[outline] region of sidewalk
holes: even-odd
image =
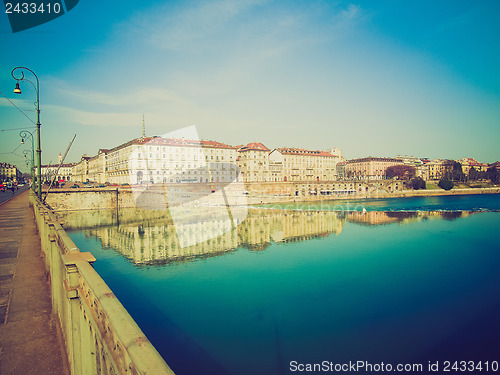
[[[45,276],[45,266],[40,254],[40,242],[34,220],[33,212],[28,205],[28,190],[0,205],[0,374],[40,375],[49,374],[68,374],[58,326],[51,312],[51,302],[49,286]]]

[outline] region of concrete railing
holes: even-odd
[[[46,271],[49,276],[51,291],[53,312],[57,317],[61,327],[70,369],[72,375],[115,374],[174,374],[123,306],[91,265],[95,260],[91,253],[81,253],[58,222],[56,216],[30,191],[30,203],[34,210],[36,222],[41,240],[42,253],[45,258]]]

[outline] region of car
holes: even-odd
[[[79,188],[80,186],[76,184],[75,184],[70,187],[71,188]]]
[[[5,185],[4,184],[0,184],[0,190],[1,192],[5,192],[6,190]]]
[[[99,184],[98,187],[101,188],[105,187],[107,186],[103,184]]]
[[[88,184],[83,187],[87,188],[93,188],[93,186],[89,184]]]

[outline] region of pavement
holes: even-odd
[[[8,200],[14,196],[20,194],[26,190],[30,189],[28,184],[23,185],[25,186],[18,187],[18,189],[13,192],[12,191],[12,190],[7,189],[4,191],[0,191],[0,204]]]
[[[58,374],[65,375],[69,374],[67,362],[63,347],[60,328],[52,311],[49,285],[45,273],[44,261],[41,255],[40,239],[37,232],[32,209],[28,205],[29,191],[25,191],[0,204],[0,374],[5,375],[11,374],[30,375]]]

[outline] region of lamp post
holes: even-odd
[[[19,133],[19,135],[22,139],[20,144],[24,144],[24,140],[28,137],[32,138],[31,139],[31,150],[24,150],[24,155],[25,159],[27,159],[27,154],[31,152],[31,166],[32,184],[32,188],[35,193],[35,183],[34,185],[35,179],[35,169],[34,171],[35,166],[34,161],[34,145],[33,134],[34,133],[23,130]]]
[[[41,151],[40,128],[41,125],[40,120],[39,95],[39,80],[37,76],[31,69],[24,67],[15,67],[11,72],[12,77],[17,81],[15,86],[14,93],[21,94],[21,91],[19,83],[21,81],[27,81],[31,83],[35,89],[37,97],[35,102],[37,115],[37,121],[36,125],[37,129],[37,147],[36,151],[37,155],[37,195],[40,200],[41,198]],[[24,77],[24,70],[31,72],[36,79],[36,87],[34,83]],[[20,78],[16,77],[15,72],[19,69],[20,71]]]
[[[24,156],[26,163],[26,165],[31,164],[30,171],[31,173],[32,183],[31,187],[34,192],[35,192],[34,178],[35,173],[34,166],[34,155],[32,151],[30,150],[24,150]],[[28,155],[29,153],[31,157],[28,160]]]

